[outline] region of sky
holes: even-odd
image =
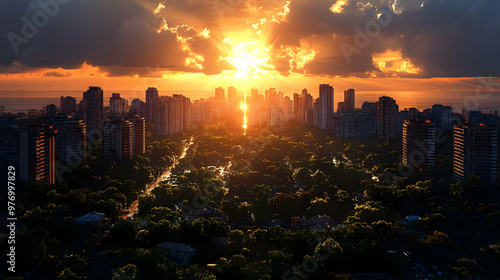
[[[274,87],[288,94],[307,88],[314,93],[320,83],[331,83],[337,91],[352,88],[368,91],[473,91],[481,81],[480,77],[500,77],[500,1],[496,0],[275,0],[66,0],[4,1],[0,3],[0,90],[32,89],[48,90],[52,89],[83,90],[91,84],[114,90],[130,90],[152,86],[170,90],[209,90],[219,86],[235,86],[241,91],[248,91],[253,87],[262,89]]]

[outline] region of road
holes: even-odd
[[[171,176],[171,170],[176,167],[179,162],[179,160],[185,157],[187,153],[188,150],[193,143],[193,137],[191,137],[188,144],[184,147],[183,151],[179,157],[175,160],[172,166],[171,166],[158,176],[154,182],[146,187],[144,194],[149,194],[154,189],[159,186],[159,183],[167,178]],[[130,212],[125,214],[122,214],[122,219],[127,219],[128,217],[132,217],[135,213],[139,206],[139,202],[140,201],[136,200],[129,206]]]

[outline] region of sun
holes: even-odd
[[[228,51],[229,53],[225,58],[228,62],[236,68],[236,70],[227,71],[228,76],[240,79],[265,78],[269,78],[269,71],[275,68],[268,63],[270,59],[270,49],[258,40],[246,40],[234,43],[232,39],[227,38],[223,41],[228,45]]]

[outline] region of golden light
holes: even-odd
[[[246,135],[246,129],[248,128],[247,123],[247,114],[248,106],[246,102],[242,101],[240,105],[240,109],[244,112],[243,119],[243,124],[242,126],[245,130],[244,134]]]
[[[341,13],[343,11],[343,7],[347,4],[347,1],[341,0],[337,0],[337,2],[330,7],[330,11],[334,13]]]
[[[376,53],[372,55],[372,59],[374,66],[384,73],[397,73],[418,74],[423,72],[423,70],[416,66],[407,58],[403,58],[400,50],[392,51],[394,50],[388,50],[382,53]]]
[[[236,43],[233,43],[231,39],[227,38],[223,42],[228,45],[228,50],[229,54],[223,58],[236,68],[236,70],[230,70],[226,71],[226,76],[241,79],[268,78],[269,70],[274,69],[274,66],[268,64],[270,57],[270,49],[258,40],[249,40]]]

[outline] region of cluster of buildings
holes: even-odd
[[[91,87],[83,93],[82,99],[78,104],[76,98],[69,96],[61,96],[59,106],[50,104],[45,107],[45,114],[38,114],[32,113],[21,117],[13,115],[0,117],[0,128],[2,132],[0,140],[5,148],[0,151],[2,158],[0,165],[16,165],[20,180],[27,181],[41,180],[49,184],[55,184],[57,174],[61,174],[78,166],[89,151],[89,144],[97,140],[103,140],[104,155],[116,159],[130,159],[135,155],[139,155],[145,153],[145,130],[146,124],[144,119],[129,109],[127,100],[120,97],[120,93],[113,93],[109,101],[109,107],[103,107],[103,90],[99,87]]]
[[[489,181],[495,180],[497,172],[497,132],[500,125],[498,113],[483,114],[479,111],[465,111],[453,114],[451,107],[440,105],[421,111],[415,108],[401,110],[393,98],[382,95],[377,102],[364,102],[360,108],[356,108],[355,89],[344,90],[344,99],[334,111],[334,88],[328,84],[319,84],[317,99],[304,88],[301,93],[293,93],[291,97],[271,87],[262,94],[254,88],[246,96],[239,94],[237,88],[231,87],[226,90],[221,87],[216,88],[214,96],[193,101],[183,95],[161,96],[156,88],[150,87],[145,92],[145,101],[137,98],[130,103],[118,93],[112,93],[107,108],[103,102],[104,96],[102,88],[92,86],[84,92],[80,103],[72,96],[61,96],[59,106],[48,104],[42,117],[31,109],[26,117],[1,116],[0,121],[1,165],[18,163],[21,181],[44,180],[50,184],[55,183],[55,170],[77,166],[88,151],[88,141],[102,140],[105,156],[116,159],[128,159],[145,152],[145,131],[147,122],[158,136],[185,132],[204,122],[209,123],[224,117],[244,119],[248,126],[263,125],[279,127],[291,122],[312,125],[327,131],[340,138],[365,139],[372,137],[387,140],[402,137],[402,164],[430,168],[436,165],[436,139],[440,133],[453,130],[454,161],[453,165],[455,179],[461,180],[474,173]]]
[[[250,96],[246,97],[248,125],[259,125],[280,126],[288,122],[293,121],[303,124],[310,124],[327,131],[340,138],[361,139],[376,137],[383,140],[402,139],[402,160],[404,165],[431,168],[436,165],[436,139],[446,133],[453,134],[453,171],[455,180],[462,180],[473,174],[480,176],[484,181],[493,181],[497,178],[498,164],[497,159],[498,131],[500,127],[500,121],[497,110],[486,115],[479,111],[463,111],[459,113],[454,113],[451,107],[437,104],[428,109],[421,111],[415,108],[400,110],[395,100],[388,96],[380,96],[377,102],[364,102],[360,108],[355,107],[355,89],[344,90],[344,101],[338,103],[336,112],[334,112],[334,88],[327,84],[319,84],[318,98],[314,98],[305,88],[301,93],[293,93],[293,100],[273,88],[265,91],[265,95],[259,94],[257,89],[252,89]]]

